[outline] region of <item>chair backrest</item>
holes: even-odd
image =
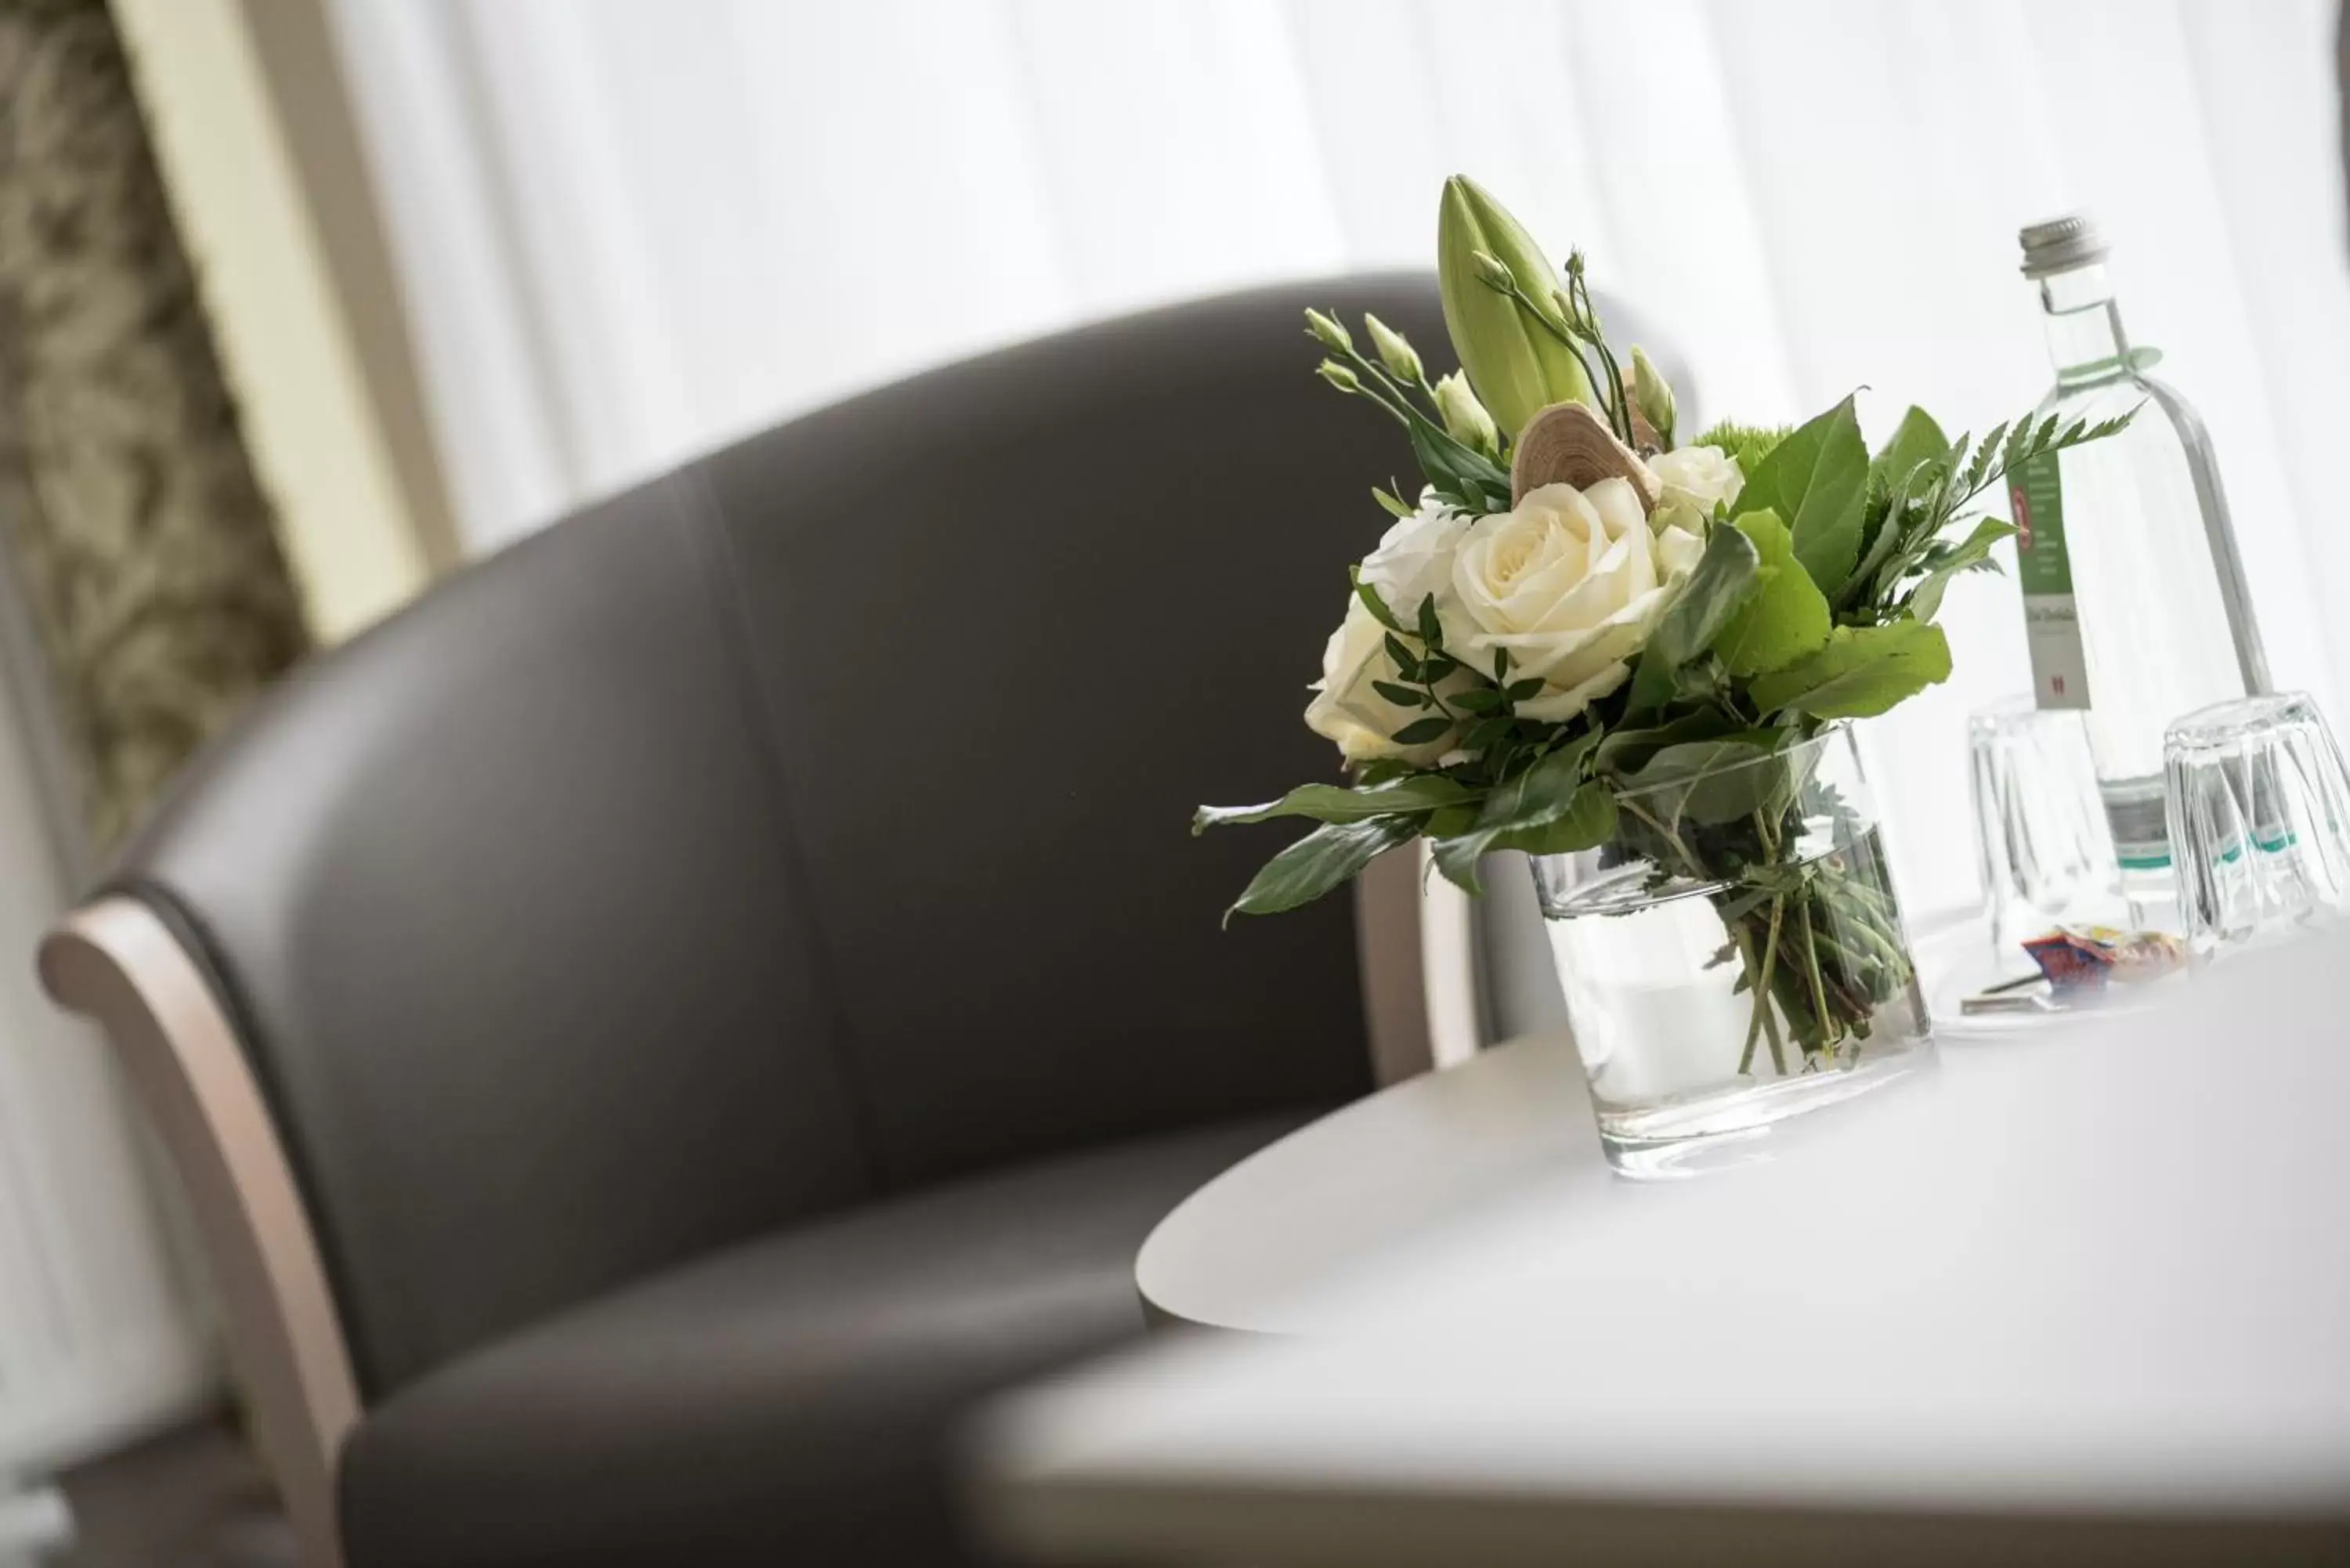
[[[1332,770],[1328,749],[1297,722],[1319,638],[1343,609],[1343,568],[1381,529],[1364,486],[1410,469],[1397,431],[1314,380],[1297,316],[1305,303],[1376,311],[1433,351],[1445,342],[1429,280],[1405,275],[1267,290],[1091,327],[931,373],[793,422],[588,511],[458,576],[380,628],[309,667],[196,767],[111,880],[170,922],[218,994],[284,1139],[366,1396],[377,1397],[494,1334],[684,1257],[861,1199],[1072,1145],[1357,1092],[1368,1082],[1354,937],[1346,900],[1220,932],[1217,916],[1279,836],[1186,834],[1195,802],[1250,799]]]

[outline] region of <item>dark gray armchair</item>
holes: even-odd
[[[1330,773],[1329,750],[1298,723],[1319,638],[1343,609],[1343,569],[1380,531],[1365,487],[1410,467],[1398,431],[1314,381],[1300,306],[1370,307],[1435,351],[1445,343],[1430,282],[1399,277],[1269,290],[1119,320],[935,372],[793,422],[577,515],[450,581],[388,624],[309,667],[206,759],[43,955],[53,994],[106,1021],[202,1211],[244,1383],[315,1558],[375,1568],[962,1563],[945,1461],[953,1418],[975,1397],[1139,1334],[1131,1257],[1155,1220],[1220,1168],[1370,1082],[1355,927],[1347,900],[1221,932],[1217,916],[1275,841],[1253,834],[1188,837],[1188,811]]]

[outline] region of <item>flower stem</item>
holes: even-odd
[[[1816,1016],[1821,1026],[1822,1048],[1831,1045],[1844,1033],[1841,1027],[1833,1027],[1825,982],[1820,970],[1817,941],[1814,930],[1810,904],[1807,899],[1799,909],[1805,967],[1812,990]]]
[[[1513,300],[1547,333],[1569,350],[1601,400],[1601,411],[1611,431],[1628,442],[1630,439],[1628,419],[1619,406],[1621,395],[1620,380],[1596,374],[1586,354],[1583,341],[1571,327],[1562,327],[1514,281],[1510,291]],[[1604,344],[1598,346],[1603,359],[1607,353]]]
[[[1578,264],[1569,265],[1568,287],[1581,333],[1586,337],[1598,355],[1607,372],[1607,391],[1614,405],[1614,418],[1622,439],[1629,445],[1633,440],[1629,403],[1620,368],[1608,347],[1592,303],[1585,271]]]
[[[1783,899],[1774,898],[1771,902],[1771,918],[1758,979],[1752,949],[1742,930],[1739,940],[1753,994],[1753,1010],[1738,1070],[1742,1076],[1751,1071],[1758,1039],[1773,1004],[1772,992]],[[1773,1056],[1776,1061],[1780,1054],[1773,1038]]]
[[[1705,867],[1674,829],[1640,806],[1629,797],[1619,797],[1618,804],[1620,808],[1632,814],[1651,827],[1673,847],[1690,874],[1705,880],[1713,879]]]

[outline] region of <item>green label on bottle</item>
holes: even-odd
[[[2065,538],[2059,454],[2051,452],[2034,458],[2009,478],[2011,510],[2016,526],[2019,570],[2037,705],[2043,709],[2085,709],[2090,706],[2088,678]]]

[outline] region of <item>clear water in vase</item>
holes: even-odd
[[[1629,1175],[1677,1174],[1752,1152],[1735,1147],[1787,1116],[1849,1097],[1918,1064],[1930,1044],[1930,1026],[1875,821],[1851,808],[1863,789],[1855,758],[1840,788],[1825,780],[1839,767],[1813,768],[1806,790],[1835,800],[1833,810],[1789,810],[1783,854],[1742,864],[1735,876],[1710,876],[1705,836],[1682,828],[1671,839],[1690,850],[1679,863],[1658,854],[1658,836],[1534,861],[1535,881],[1577,1051],[1588,1077],[1604,1147],[1611,1163]],[[1816,743],[1850,752],[1840,733]]]

